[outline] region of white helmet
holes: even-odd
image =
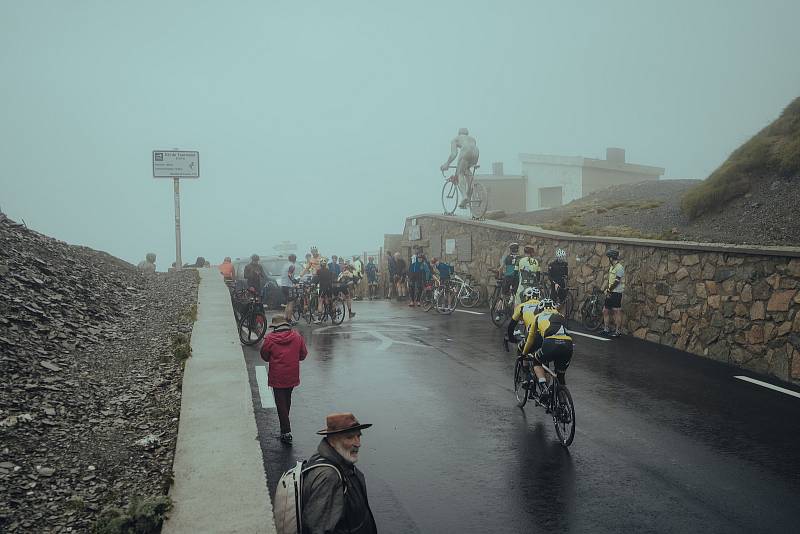
[[[535,311],[537,312],[535,313],[540,313],[545,310],[548,309],[555,309],[555,303],[550,299],[546,298],[541,301],[537,306]]]
[[[534,287],[526,287],[524,291],[523,290],[523,295],[526,300],[529,300],[533,298],[539,298],[540,296],[540,291],[538,288]]]
[[[556,259],[561,260],[566,260],[567,256],[566,251],[560,248],[558,248],[555,253],[555,255]]]

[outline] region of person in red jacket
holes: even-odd
[[[289,416],[293,388],[300,384],[300,362],[306,358],[307,350],[304,338],[297,332],[293,330],[283,315],[276,315],[272,317],[270,327],[274,330],[265,337],[260,352],[262,359],[269,363],[268,370],[268,385],[272,388],[280,424],[281,441],[288,444],[292,442],[291,426]]]

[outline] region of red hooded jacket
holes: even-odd
[[[301,335],[287,326],[283,326],[268,334],[265,338],[260,351],[262,359],[269,362],[268,377],[268,386],[275,388],[286,388],[295,387],[300,384],[300,361],[305,359],[307,352],[305,341]]]

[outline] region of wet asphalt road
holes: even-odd
[[[371,504],[381,533],[674,532],[796,532],[800,523],[800,399],[736,379],[734,375],[754,375],[677,351],[628,338],[606,341],[575,336],[577,347],[566,379],[576,406],[577,432],[569,450],[558,444],[551,418],[531,402],[523,409],[516,408],[512,382],[514,357],[501,348],[503,332],[492,325],[487,316],[464,313],[442,316],[386,301],[354,303],[358,316],[339,327],[299,325],[311,352],[301,368],[301,386],[294,391],[291,417],[295,444],[291,448],[280,443],[275,408],[263,408],[257,377],[264,365],[254,349],[244,348],[270,492],[285,469],[315,452],[327,412],[350,411],[375,426],[364,431],[359,468],[365,472]]]

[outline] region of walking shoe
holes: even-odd
[[[320,324],[323,322],[319,319],[315,319],[314,322],[314,324]]]
[[[417,307],[420,307],[421,305],[420,301],[419,303],[418,301],[416,304]]]
[[[291,444],[293,440],[293,437],[290,431],[289,433],[281,434],[280,437],[280,441],[287,444]]]
[[[609,337],[611,337],[611,332],[608,330],[604,328],[599,334],[602,336]]]
[[[356,313],[351,311],[350,313],[349,311],[349,318],[353,318],[356,314]]]
[[[623,334],[618,330],[617,330],[612,333],[609,333],[608,336],[613,338],[617,338],[621,336]]]
[[[412,301],[410,302],[409,302],[408,306],[411,307],[415,306],[414,305],[414,302]]]

